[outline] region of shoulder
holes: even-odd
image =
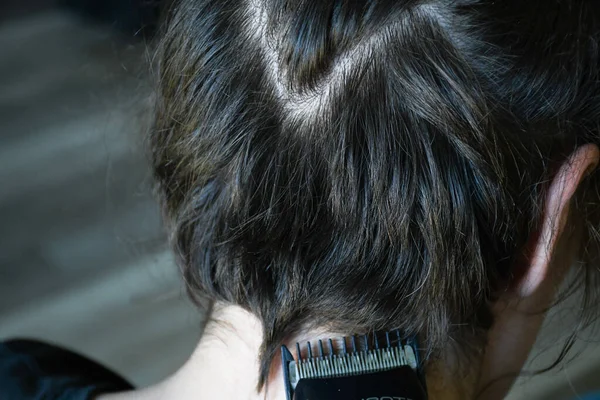
[[[65,348],[55,345],[34,340],[21,340],[0,341],[0,399],[29,400],[45,399],[54,400],[86,400],[97,394],[132,389],[131,385],[124,379],[107,368],[85,357]]]

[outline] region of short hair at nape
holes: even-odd
[[[153,166],[173,242],[191,295],[239,305],[257,315],[264,327],[260,386],[264,383],[278,346],[304,329],[317,327],[350,333],[395,329],[420,336],[425,353],[431,358],[453,343],[476,349],[493,321],[489,306],[513,276],[527,239],[539,225],[544,194],[557,167],[577,145],[598,141],[599,102],[598,33],[599,11],[588,2],[540,0],[474,1],[360,0],[180,0],[171,5],[157,52],[158,78],[155,126],[151,136]],[[589,243],[597,243],[597,180],[591,178],[576,205],[586,216],[585,261],[597,263],[598,254]],[[593,268],[586,268],[581,281],[594,286]]]

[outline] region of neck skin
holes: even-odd
[[[257,394],[257,389],[259,365],[259,349],[263,338],[261,325],[258,319],[249,313],[237,307],[216,305],[203,335],[202,339],[189,360],[183,367],[168,383],[168,393],[162,398],[175,398],[183,400],[203,398],[230,399],[237,398],[251,400],[279,398],[270,395],[275,394],[275,390],[267,395],[264,391]]]

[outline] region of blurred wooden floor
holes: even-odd
[[[190,305],[182,291],[176,268],[165,246],[156,205],[150,194],[150,183],[143,155],[145,120],[148,92],[145,47],[129,45],[104,28],[87,26],[71,16],[57,12],[45,12],[34,16],[0,20],[0,340],[16,336],[37,337],[71,347],[114,368],[139,385],[151,383],[171,373],[185,360],[197,340],[202,314]],[[571,367],[533,379],[522,379],[509,399],[572,399],[574,394],[600,387],[600,353],[596,346],[584,353]],[[564,328],[566,319],[559,316],[549,322],[545,342],[554,341],[552,334]],[[548,358],[551,352],[544,352],[540,359]]]

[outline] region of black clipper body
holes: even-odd
[[[282,362],[287,400],[426,400],[427,396],[424,375],[420,361],[415,338],[404,341],[400,340],[400,335],[398,331],[393,334],[385,333],[385,344],[380,347],[377,335],[361,338],[363,347],[359,350],[356,337],[342,339],[342,348],[335,352],[332,340],[326,341],[327,350],[320,339],[318,343],[318,354],[313,355],[311,344],[307,343],[307,357],[302,357],[300,345],[296,344],[297,354],[296,360],[286,347],[282,345]],[[346,342],[351,341],[348,349]],[[372,346],[368,345],[371,338]]]

